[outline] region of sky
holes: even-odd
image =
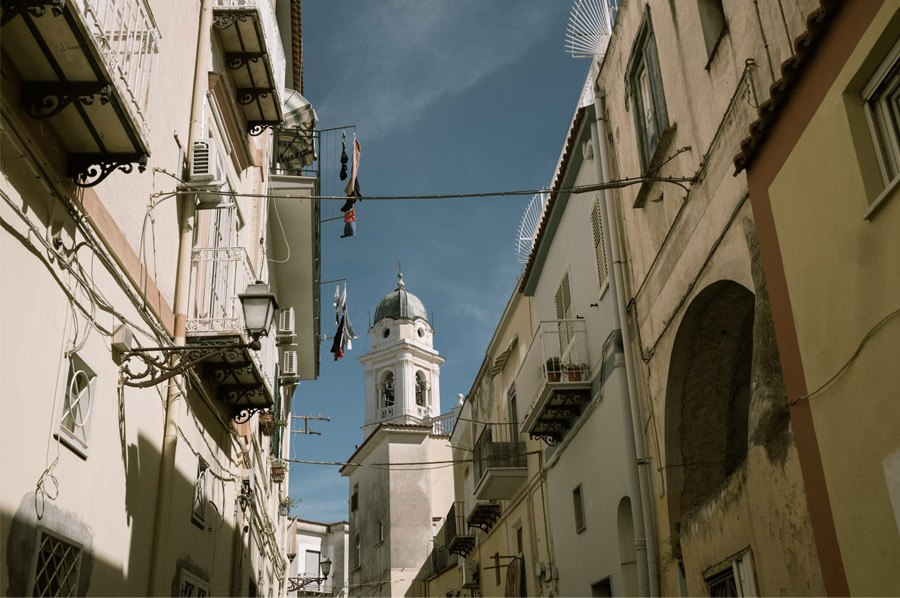
[[[550,184],[590,64],[565,53],[564,40],[570,0],[383,0],[365,2],[303,1],[304,95],[317,111],[320,129],[355,125],[346,131],[349,148],[354,131],[362,148],[359,175],[362,196],[427,195],[537,189]],[[479,199],[367,201],[357,203],[357,236],[341,239],[342,229],[340,202],[322,202],[321,280],[345,279],[350,317],[358,338],[342,360],[333,361],[330,340],[320,344],[321,370],[318,380],[302,382],[293,398],[294,415],[326,415],[330,420],[310,424],[320,435],[293,435],[291,458],[345,462],[361,442],[365,392],[362,366],[357,359],[365,352],[371,315],[381,298],[396,287],[399,259],[408,291],[422,299],[435,329],[434,347],[446,360],[441,369],[442,413],[455,406],[457,393],[468,393],[495,328],[522,271],[515,254],[517,231],[530,196]],[[323,523],[349,519],[347,478],[341,477],[336,466],[292,464],[289,496],[301,501],[291,514]],[[336,170],[340,149],[338,133],[324,134],[321,152],[323,195],[339,195],[343,187]],[[334,334],[333,283],[322,285],[322,333]]]

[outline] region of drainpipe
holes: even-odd
[[[642,422],[644,418],[636,380],[637,364],[626,305],[625,278],[620,240],[618,205],[604,189],[602,206],[604,219],[608,224],[613,262],[611,283],[614,289],[625,355],[626,375],[629,399],[623,404],[626,415],[631,421],[631,428],[626,427],[626,442],[629,453],[634,456],[635,464],[628,468],[630,494],[641,502],[632,511],[635,530],[635,550],[637,562],[638,592],[639,596],[660,596],[659,583],[657,549],[653,508],[653,495]],[[592,135],[595,153],[598,157],[597,166],[600,183],[605,182],[610,178],[609,154],[606,139],[608,134],[605,105],[605,97],[595,90],[594,104],[596,121],[592,125]]]
[[[170,380],[167,389],[165,419],[158,488],[157,492],[155,520],[150,562],[150,595],[158,596],[171,594],[171,584],[161,577],[173,560],[169,550],[172,506],[171,502],[176,472],[175,464],[182,396],[177,377]],[[189,295],[191,259],[196,211],[196,197],[192,195],[183,195],[179,227],[179,245],[174,296],[175,328],[173,341],[176,346],[184,346],[186,339],[185,330]],[[211,44],[212,14],[212,0],[202,0],[200,10],[188,144],[189,158],[192,153],[194,140],[202,137],[203,125],[203,107],[205,92],[208,86],[208,56]]]

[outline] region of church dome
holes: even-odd
[[[398,275],[399,280],[396,289],[382,298],[377,307],[375,313],[374,321],[377,322],[383,319],[388,318],[396,320],[401,319],[422,319],[428,321],[426,310],[422,302],[419,298],[405,290],[402,274]]]

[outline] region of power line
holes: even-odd
[[[355,199],[359,201],[401,201],[471,199],[494,197],[512,197],[527,196],[544,193],[555,194],[561,193],[578,194],[596,191],[622,188],[636,184],[651,183],[669,183],[677,185],[687,192],[696,177],[671,177],[641,176],[610,181],[603,183],[567,187],[520,190],[467,193],[400,195],[383,195],[361,196]],[[231,197],[299,199],[309,199],[321,201],[346,201],[348,196],[318,195],[290,195],[267,193],[242,193],[230,191],[219,191],[185,189],[172,192],[158,193],[152,196],[175,195],[185,195],[199,193]],[[308,190],[308,187],[296,187],[286,186],[278,188],[279,192]]]
[[[348,466],[389,468],[413,466],[426,466],[464,464],[471,463],[478,461],[489,461],[497,457],[481,457],[483,458],[459,459],[396,463],[383,462],[377,463],[346,462],[338,461],[313,460],[291,459],[282,459],[287,462],[309,465]],[[543,451],[537,450],[520,453],[505,456],[511,459],[516,457],[527,456],[541,453]]]

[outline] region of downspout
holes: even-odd
[[[171,516],[171,502],[176,470],[175,464],[182,396],[179,384],[181,376],[170,380],[167,388],[165,421],[156,504],[155,523],[150,561],[150,595],[158,596],[171,594],[171,584],[162,579],[162,572],[166,570],[167,561],[172,561],[169,549],[169,532],[172,525]],[[175,327],[174,342],[175,346],[184,346],[186,339],[186,324],[190,282],[191,259],[196,211],[196,196],[184,195],[182,201],[179,228],[179,245],[174,296]],[[194,140],[202,137],[203,127],[202,117],[205,94],[208,84],[208,56],[211,43],[212,15],[212,0],[201,0],[188,144],[189,159],[192,153]]]
[[[640,505],[632,509],[635,532],[635,551],[637,562],[638,592],[640,596],[660,596],[652,485],[642,423],[644,419],[636,378],[637,364],[626,305],[625,279],[620,241],[618,205],[607,191],[601,191],[604,200],[601,204],[604,218],[608,224],[612,257],[612,284],[615,294],[625,357],[625,367],[629,401],[624,402],[624,410],[632,425],[630,429],[626,426],[625,437],[628,450],[634,456],[635,462],[628,470],[630,493],[640,501]],[[596,121],[592,125],[592,135],[595,153],[599,158],[597,165],[599,182],[606,182],[610,171],[608,148],[605,140],[608,134],[605,105],[605,97],[595,90],[594,104]]]

